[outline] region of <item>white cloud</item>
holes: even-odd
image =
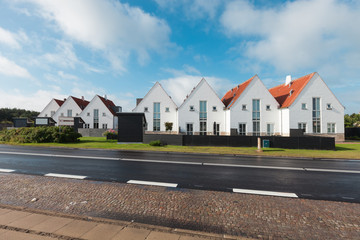
[[[28,70],[18,65],[14,62],[0,55],[0,74],[3,74],[9,76],[24,78],[33,79],[33,78],[29,72],[28,71]]]
[[[137,7],[132,7],[114,0],[79,0],[75,1],[69,0],[55,0],[51,1],[43,0],[22,0],[34,4],[42,17],[55,24],[56,27],[68,37],[78,42],[94,49],[102,51],[111,63],[113,67],[121,71],[125,70],[124,62],[133,51],[137,53],[139,63],[142,64],[149,60],[149,51],[161,52],[172,44],[169,41],[170,28],[165,21],[149,14]]]
[[[24,42],[28,41],[28,38],[25,32],[21,31],[17,32],[19,33],[14,33],[9,31],[5,29],[0,27],[0,43],[4,44],[13,48],[17,49],[21,48],[21,46],[19,42]]]
[[[341,63],[352,59],[353,68],[360,65],[360,32],[357,27],[360,22],[360,4],[353,2],[344,2],[333,0],[304,0],[290,1],[279,7],[269,8],[259,8],[248,1],[240,0],[227,4],[226,9],[221,17],[221,22],[227,35],[231,37],[248,37],[249,40],[244,44],[243,49],[245,57],[269,64],[281,71],[289,72],[307,68],[311,68],[316,71],[326,65],[331,65],[345,67],[343,71],[351,66]]]
[[[54,53],[47,53],[42,56],[42,57],[46,63],[50,63],[54,64],[59,65],[66,68],[70,68],[74,69],[76,65],[80,62],[77,57],[74,51],[73,45],[71,43],[63,41],[57,41],[56,48],[56,52]]]

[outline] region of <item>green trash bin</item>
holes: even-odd
[[[270,146],[270,140],[266,139],[263,139],[263,148],[269,148]]]

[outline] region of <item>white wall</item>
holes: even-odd
[[[165,122],[173,122],[173,127],[171,133],[178,133],[177,107],[173,101],[168,95],[159,83],[157,82],[150,90],[139,104],[134,108],[133,112],[143,112],[145,116],[147,124],[147,131],[152,132],[153,130],[153,122],[154,102],[160,102],[160,132],[165,132],[166,130],[165,126]],[[148,108],[148,112],[144,112],[144,108]],[[169,108],[169,112],[166,112],[166,108]]]
[[[196,135],[200,129],[199,121],[200,101],[207,101],[207,131],[208,135],[213,134],[213,126],[214,122],[220,125],[220,134],[226,134],[225,119],[225,112],[223,103],[216,94],[207,82],[203,79],[193,91],[183,104],[181,106],[178,111],[179,121],[179,125],[181,129],[181,132],[186,133],[186,123],[193,123],[193,130]],[[190,106],[194,106],[194,111],[190,111]],[[213,106],[216,106],[217,111],[213,111]]]
[[[104,104],[100,98],[96,95],[81,113],[79,116],[83,119],[86,124],[89,124],[89,128],[93,128],[94,124],[94,109],[98,109],[99,111],[99,128],[103,128],[103,124],[107,124],[107,129],[114,129],[114,117],[112,113],[110,111]],[[105,116],[103,116],[103,113],[105,113]],[[89,117],[88,115],[89,112]]]
[[[283,136],[290,136],[290,112],[288,108],[283,108],[285,109],[280,109],[279,114],[281,116],[279,116],[281,128],[281,130],[280,134]]]
[[[239,126],[239,123],[246,123],[246,132],[251,135],[253,131],[252,112],[252,103],[253,99],[260,99],[260,129],[261,135],[265,135],[267,131],[267,124],[274,124],[274,134],[280,134],[280,131],[278,103],[268,90],[264,85],[260,79],[256,76],[249,84],[236,101],[230,109],[230,128],[234,128],[238,130]],[[246,104],[247,108],[246,111],[242,110],[242,104]],[[270,110],[266,110],[266,105],[270,105]]]
[[[72,117],[75,117],[79,115],[82,111],[81,109],[76,103],[73,99],[72,97],[68,97],[64,103],[62,105],[56,112],[53,116],[53,119],[58,123],[56,124],[57,126],[59,122],[59,118],[61,115],[62,112],[63,114],[64,115],[62,116],[67,117],[67,110],[70,109],[72,110]]]
[[[312,124],[312,101],[313,97],[320,97],[321,121],[321,133],[327,134],[327,123],[336,123],[335,133],[344,133],[344,108],[317,73],[313,77],[304,88],[292,105],[289,107],[290,113],[290,129],[298,128],[298,122],[307,122],[307,133],[313,133]],[[302,110],[302,103],[307,103],[307,110]],[[330,103],[332,106],[332,110],[327,110],[327,103]]]
[[[39,117],[52,117],[51,115],[51,111],[52,111],[56,112],[60,107],[56,101],[54,100],[56,99],[52,99],[48,104],[40,113],[38,116]]]

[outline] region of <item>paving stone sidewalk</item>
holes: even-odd
[[[106,219],[80,217],[55,213],[24,209],[8,206],[0,205],[0,239],[13,240],[17,240],[21,239],[28,240],[51,240],[55,239],[74,240],[166,240],[189,240],[234,239],[244,239],[231,236],[222,236],[218,234],[213,234],[198,232],[194,232],[178,229],[174,229],[155,226],[136,224],[136,223],[120,221],[110,221]]]
[[[264,239],[360,239],[360,204],[353,203],[322,201],[241,194],[234,193],[147,186],[84,180],[77,180],[25,175],[9,173],[2,173],[0,177],[0,204],[24,207],[28,209],[36,209],[45,210],[85,217],[96,217],[126,221],[136,224],[143,223],[166,227],[171,229],[185,229],[222,235]]]

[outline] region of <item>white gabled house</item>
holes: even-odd
[[[133,110],[133,112],[137,112],[144,113],[146,119],[147,125],[145,129],[146,133],[166,133],[165,122],[173,123],[171,133],[175,134],[178,133],[178,125],[177,106],[172,99],[163,88],[159,82],[156,82],[154,85],[144,97],[143,99],[139,99],[137,106]]]
[[[53,116],[55,113],[62,105],[66,99],[64,99],[64,101],[56,99],[53,98],[40,113],[38,116],[39,117],[48,118],[53,117]]]
[[[83,110],[89,103],[90,102],[86,101],[82,96],[82,99],[77,98],[72,96],[69,96],[61,106],[55,113],[52,118],[55,120],[57,126],[62,125],[73,125],[74,123],[74,117],[78,117]]]
[[[178,109],[179,123],[179,128],[180,132],[190,135],[227,135],[225,123],[225,106],[218,96],[210,86],[204,78],[203,78],[187,97],[182,104]]]
[[[108,99],[100,96],[96,94],[95,96],[79,115],[84,122],[84,128],[103,129],[114,129],[116,126],[116,114],[119,110],[112,101]]]
[[[291,80],[291,76],[287,76],[285,83],[270,89],[270,93],[273,95],[280,105],[279,119],[281,126],[281,135],[286,136],[290,136],[290,129],[305,129],[305,134],[312,135],[319,135],[335,137],[336,141],[344,141],[344,107],[328,87],[318,73],[315,72],[299,78],[295,80]]]
[[[226,107],[226,119],[228,130],[232,135],[253,135],[257,136],[262,135],[280,135],[280,129],[278,109],[279,104],[271,94],[257,75],[256,75],[228,91],[224,96],[222,100]]]

